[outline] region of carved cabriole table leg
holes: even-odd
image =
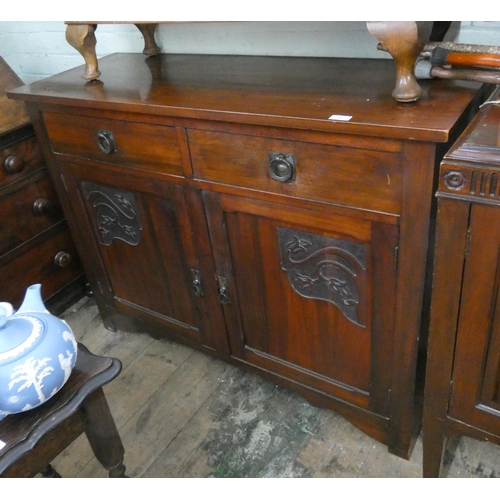
[[[378,39],[383,46],[392,56],[396,63],[396,84],[392,95],[398,102],[412,102],[417,100],[422,94],[422,90],[416,80],[414,73],[414,67],[417,59],[429,37],[433,26],[433,22],[418,22],[414,21],[404,22],[397,22],[382,21],[378,22],[367,22],[367,27],[369,32]]]
[[[143,52],[147,56],[156,55],[160,53],[160,49],[156,43],[154,35],[156,30],[157,24],[149,23],[137,23],[135,25],[140,31],[144,38],[144,42],[145,46]]]
[[[66,35],[66,39],[70,45],[76,49],[83,57],[85,61],[85,70],[81,78],[88,80],[96,80],[101,74],[98,68],[98,63],[95,49],[97,41],[95,35],[95,31],[97,28],[97,24],[87,23],[67,22]],[[144,48],[143,53],[147,56],[156,55],[160,53],[160,49],[156,43],[154,35],[158,23],[134,23],[144,37]]]
[[[68,24],[66,30],[66,39],[70,45],[74,47],[83,57],[85,61],[85,70],[82,78],[86,80],[92,80],[96,79],[100,76],[95,49],[96,43],[96,38],[94,33],[97,25],[93,24]]]

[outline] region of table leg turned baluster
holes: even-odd
[[[414,21],[404,22],[396,22],[382,21],[380,22],[367,22],[368,31],[379,40],[382,45],[392,56],[396,63],[396,84],[392,95],[398,102],[412,102],[417,100],[422,94],[422,90],[416,80],[414,73],[414,67],[417,59],[429,37],[433,26],[433,22],[418,22]]]
[[[99,461],[109,472],[109,478],[120,477],[126,477],[125,472],[126,467],[123,465],[124,453],[124,448],[103,391],[100,387],[94,391],[91,395],[87,397],[82,406],[86,414],[86,425],[85,432],[94,454]]]

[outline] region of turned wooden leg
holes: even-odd
[[[86,425],[85,432],[94,454],[99,461],[109,472],[109,477],[127,477],[125,474],[125,467],[123,463],[124,455],[124,448],[102,388],[98,388],[86,398],[82,406],[86,414]]]
[[[99,77],[101,73],[98,69],[98,64],[95,50],[96,42],[96,38],[94,33],[97,25],[87,24],[68,24],[66,30],[66,39],[70,45],[74,47],[84,58],[86,66],[82,78],[86,80],[93,80]]]
[[[153,23],[145,23],[141,24],[134,24],[140,31],[144,38],[145,47],[142,53],[148,56],[156,55],[160,53],[160,49],[156,43],[154,35],[157,25]]]
[[[432,419],[424,419],[423,430],[423,478],[439,478],[440,476],[444,452],[447,443],[447,439],[443,431],[443,427],[436,418]]]
[[[414,21],[404,22],[367,22],[368,31],[379,40],[382,45],[391,55],[394,59],[396,64],[396,84],[392,95],[398,102],[412,102],[417,100],[422,94],[422,90],[416,80],[414,73],[414,67],[417,59],[429,37],[432,29],[433,22],[418,22]]]
[[[42,478],[61,478],[61,477],[57,471],[49,464],[41,471]]]

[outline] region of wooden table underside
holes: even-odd
[[[366,23],[369,32],[378,39],[383,48],[389,52],[396,62],[396,81],[393,96],[398,102],[414,102],[422,95],[422,91],[415,77],[414,68],[417,58],[428,40],[432,29],[433,22],[418,22],[414,21],[396,22],[376,22],[370,21]],[[89,22],[67,22],[66,39],[83,57],[85,61],[85,68],[82,78],[86,80],[96,80],[100,75],[95,49],[96,43],[95,31],[98,24],[104,23],[88,21]],[[155,40],[155,30],[159,23],[139,22],[133,22],[144,37],[145,46],[143,52],[147,56],[152,56],[160,53],[160,49]],[[113,22],[104,22],[106,25]]]

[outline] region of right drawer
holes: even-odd
[[[195,178],[223,184],[299,198],[399,215],[401,209],[402,181],[401,162],[399,153],[320,144],[202,130],[189,129],[188,136],[191,158]],[[286,180],[288,168],[294,163],[292,177]]]

